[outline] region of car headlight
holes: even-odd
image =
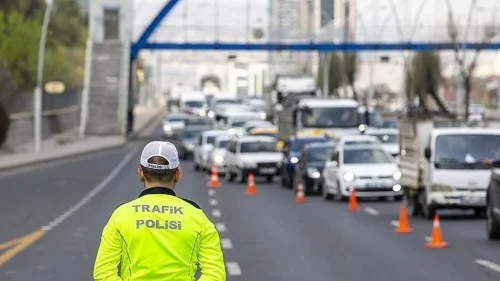
[[[320,178],[321,175],[319,171],[317,170],[319,169],[313,168],[308,168],[307,171],[308,176],[311,178],[315,179]]]
[[[213,159],[215,163],[220,164],[222,163],[224,159],[223,158],[221,155],[215,155]]]
[[[354,174],[350,173],[345,173],[343,176],[344,181],[351,182],[353,181],[355,177]]]
[[[402,173],[399,171],[395,172],[393,175],[393,179],[397,181],[401,179]]]
[[[205,116],[206,115],[206,111],[202,109],[202,110],[199,111],[199,115],[201,116]]]
[[[266,113],[260,113],[260,118],[263,120],[265,120],[267,116]]]
[[[185,143],[184,145],[187,149],[192,150],[194,148],[194,144],[192,143]]]
[[[231,129],[228,130],[229,134],[235,134],[236,131],[235,130],[231,128]]]
[[[299,161],[300,160],[296,157],[294,156],[290,158],[290,162],[294,164],[298,163]]]
[[[171,126],[169,125],[164,125],[163,128],[164,131],[168,131],[167,132],[172,130]]]
[[[213,118],[215,115],[213,111],[209,111],[208,113],[208,117]]]

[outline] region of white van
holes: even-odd
[[[179,103],[180,107],[180,111],[188,114],[192,114],[196,115],[205,116],[207,112],[206,112],[208,107],[206,98],[204,94],[200,92],[189,92],[184,94],[180,97],[180,101]]]

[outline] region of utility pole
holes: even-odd
[[[46,6],[43,21],[40,40],[38,54],[37,72],[37,76],[36,85],[34,93],[34,131],[35,153],[37,154],[41,152],[42,133],[43,95],[43,83],[44,65],[44,61],[46,42],[47,35],[53,4],[53,0],[46,0]]]

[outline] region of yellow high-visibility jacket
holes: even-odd
[[[226,281],[225,265],[218,232],[213,224],[197,204],[189,200],[178,197],[172,189],[159,187],[145,189],[136,200],[118,206],[104,228],[94,267],[93,276],[96,281],[163,281],[168,280],[185,281],[193,281],[199,264],[201,274],[200,281]]]

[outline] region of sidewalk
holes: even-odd
[[[33,152],[34,146],[32,142],[28,144],[18,147],[10,151],[0,150],[0,170],[7,170],[67,157],[79,155],[121,146],[127,143],[127,139],[122,136],[92,136],[81,138],[78,135],[78,130],[64,133],[47,140],[42,143],[42,152],[36,156]],[[155,107],[135,107],[134,134],[139,134],[150,125],[165,113],[165,106],[157,106]]]

